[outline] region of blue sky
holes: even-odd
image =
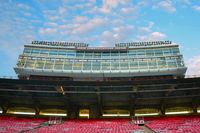
[[[64,41],[75,42],[83,42],[88,43],[92,46],[103,46],[112,47],[115,43],[120,42],[146,41],[163,40],[170,40],[179,44],[186,63],[188,67],[188,75],[200,74],[200,0],[59,0],[1,0],[0,5],[0,62],[1,60],[0,69],[0,76],[4,75],[15,76],[15,73],[13,69],[17,61],[18,55],[22,52],[24,44],[28,43],[32,40]]]

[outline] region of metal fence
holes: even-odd
[[[1,76],[0,74],[0,78],[7,79],[19,79],[18,76]],[[200,75],[185,75],[184,79],[185,78],[200,78]]]

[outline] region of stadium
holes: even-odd
[[[170,41],[141,42],[121,43],[115,44],[115,47],[89,47],[89,44],[83,43],[61,42],[33,41],[29,44],[24,45],[24,52],[20,54],[16,66],[13,68],[18,76],[17,78],[7,77],[0,78],[0,132],[7,132],[11,133],[18,132],[44,132],[51,133],[58,132],[81,133],[143,133],[147,132],[174,133],[200,133],[200,77],[189,77],[185,76],[187,68],[184,63],[183,56],[179,50],[179,45]]]

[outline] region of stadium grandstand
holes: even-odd
[[[83,43],[36,41],[32,41],[31,43],[24,46],[24,51],[19,57],[16,66],[13,68],[18,76],[14,78],[5,76],[0,78],[0,133],[7,132],[11,133],[16,132],[47,132],[51,133],[58,132],[81,133],[151,133],[155,132],[164,133],[200,133],[200,76],[195,76],[189,77],[185,75],[187,68],[184,63],[183,56],[179,50],[179,45],[170,41],[140,42],[123,43],[115,44],[115,47],[91,47],[87,44]]]

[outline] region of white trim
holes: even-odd
[[[67,116],[67,114],[55,113],[43,113],[40,115],[51,116]]]
[[[114,116],[112,117],[123,116],[130,116],[130,114],[103,114],[103,117],[111,117]]]
[[[167,115],[178,114],[187,114],[192,112],[189,111],[182,111],[178,112],[168,112],[164,113]]]
[[[145,114],[135,114],[135,116],[155,116],[160,114],[158,113],[149,113]]]
[[[9,114],[14,114],[27,115],[35,115],[35,112],[12,112]]]

